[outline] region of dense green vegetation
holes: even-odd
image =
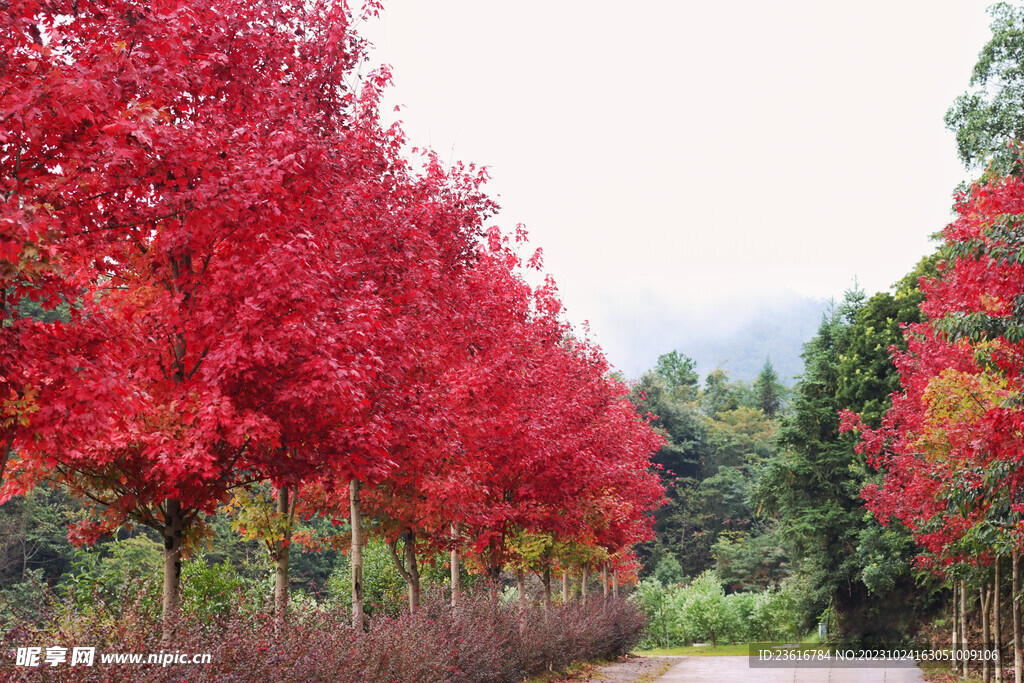
[[[932,594],[934,581],[912,569],[915,548],[909,533],[900,526],[883,527],[865,508],[859,491],[877,476],[855,451],[856,437],[839,434],[839,411],[850,408],[877,425],[899,383],[888,349],[904,345],[900,324],[920,321],[918,278],[933,274],[937,256],[930,256],[890,291],[871,296],[853,289],[823,317],[816,336],[804,346],[805,372],[793,388],[783,387],[768,360],[753,385],[733,381],[720,369],[709,374],[700,386],[688,358],[676,351],[665,355],[634,387],[634,401],[658,417],[655,423],[666,435],[666,443],[655,459],[662,467],[670,503],[656,512],[658,540],[643,546],[644,574],[668,586],[691,581],[711,570],[730,592],[777,590],[781,585],[801,586],[790,610],[794,628],[804,633],[821,620],[848,639],[896,642],[913,635],[923,616],[938,605]]]
[[[643,548],[644,570],[640,594],[652,622],[647,644],[683,645],[710,633],[685,610],[701,596],[713,595],[729,639],[751,638],[762,621],[737,607],[746,601],[788,594],[783,626],[803,635],[824,622],[832,637],[848,642],[903,643],[939,628],[959,642],[1009,637],[999,622],[1020,623],[1019,611],[998,602],[1001,591],[1020,591],[1018,434],[1019,366],[1015,349],[1022,335],[1021,298],[1009,283],[1019,282],[1020,242],[1017,225],[1023,123],[1024,10],[1006,2],[991,7],[993,36],[980,55],[967,92],[947,111],[946,122],[956,135],[959,157],[967,168],[984,171],[973,187],[963,186],[956,200],[961,219],[945,231],[945,243],[888,291],[868,297],[855,287],[824,315],[815,335],[805,344],[803,373],[777,404],[761,380],[751,388],[716,371],[679,389],[661,363],[638,384],[633,399],[656,414],[668,441],[657,459],[669,470],[670,504],[656,513],[659,538]],[[1012,581],[1000,569],[1004,555],[1013,555]],[[686,365],[686,357],[674,351],[673,363]]]

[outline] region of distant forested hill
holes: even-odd
[[[694,359],[701,378],[721,364],[733,380],[753,381],[769,356],[784,385],[792,386],[803,369],[801,357],[802,348],[814,335],[830,302],[787,292],[723,304],[711,310],[654,313],[655,302],[634,302],[630,309],[615,312],[616,338],[606,345],[614,362],[628,377],[637,378],[648,368],[653,367],[659,355],[676,350]]]
[[[803,298],[792,301],[773,303],[757,311],[737,329],[708,335],[694,334],[692,330],[682,335],[676,347],[696,361],[698,372],[703,376],[719,365],[723,366],[734,380],[753,381],[764,364],[766,357],[770,358],[783,384],[791,387],[803,370],[803,362],[800,356],[803,345],[813,337],[829,304],[825,301]]]

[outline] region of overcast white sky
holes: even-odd
[[[989,37],[986,0],[898,0],[837,3],[814,0],[734,0],[730,2],[561,0],[502,2],[475,0],[390,0],[382,17],[358,28],[376,45],[376,57],[393,66],[395,82],[385,104],[405,106],[399,116],[413,144],[430,146],[450,157],[489,166],[502,211],[494,221],[507,228],[523,222],[559,284],[572,322],[588,321],[615,365],[628,366],[631,340],[617,313],[634,305],[652,315],[724,308],[784,290],[821,298],[841,295],[855,276],[869,293],[887,288],[931,249],[927,236],[948,223],[951,191],[964,176],[942,114],[965,87],[978,52]]]

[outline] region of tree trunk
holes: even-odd
[[[960,586],[960,609],[961,639],[962,647],[966,649],[969,645],[968,638],[967,613],[967,604],[966,600],[967,592],[966,581],[961,579]],[[968,674],[968,661],[966,657],[962,660],[962,677],[966,678]]]
[[[10,458],[13,454],[14,430],[12,429],[8,434],[0,453],[0,487],[3,483],[5,471]],[[0,329],[3,329],[4,321],[11,319],[13,315],[13,304],[9,298],[6,288],[0,287]],[[18,348],[19,344],[17,340],[21,334],[21,328],[17,327],[14,333],[9,330],[4,330],[3,335],[14,335],[12,348]],[[24,398],[24,394],[21,388],[15,388],[15,395],[19,400]]]
[[[349,484],[350,510],[351,542],[350,556],[352,588],[352,625],[357,634],[362,634],[364,626],[363,605],[363,594],[362,517],[360,495],[360,484],[358,480],[352,479]]]
[[[451,573],[451,601],[452,607],[457,607],[460,600],[460,583],[459,560],[458,544],[459,536],[457,524],[452,523],[451,527],[452,541],[453,544],[450,555]]]
[[[28,519],[31,513],[31,505],[29,496],[22,497],[22,509],[19,521],[19,527],[18,532],[21,542],[22,557],[21,572],[21,580],[25,582],[27,574],[27,562],[29,558],[27,529],[28,523]]]
[[[584,607],[587,603],[587,585],[588,573],[585,565],[581,570],[581,601]]]
[[[415,560],[415,551],[413,547],[414,539],[411,529],[401,535],[390,540],[389,545],[390,554],[399,573],[408,586],[410,611],[414,614],[419,604],[419,578]],[[398,540],[405,538],[405,562],[399,559],[397,548]]]
[[[504,535],[500,538],[492,538],[489,544],[487,553],[486,551],[482,558],[485,568],[485,574],[490,584],[489,588],[494,595],[497,595],[500,587],[500,583],[503,567],[498,559],[502,557],[501,549],[504,547]]]
[[[165,504],[164,524],[162,531],[164,547],[163,606],[161,643],[165,648],[171,644],[180,614],[180,583],[181,559],[185,522],[181,502],[175,499],[166,499]],[[174,337],[172,343],[172,352],[174,357],[171,362],[173,382],[182,383],[185,379],[184,359],[186,354],[186,343],[184,333],[178,332]],[[175,282],[181,270],[177,258],[172,258],[170,264]],[[187,254],[183,259],[188,267],[192,267],[190,258]]]
[[[166,510],[162,532],[164,548],[163,597],[162,633],[161,643],[165,646],[170,645],[174,637],[176,625],[180,617],[180,579],[184,524],[184,517],[179,500],[168,500],[165,502]]]
[[[1021,553],[1019,549],[1014,549],[1012,556],[1012,584],[1011,607],[1013,638],[1015,683],[1022,683],[1022,670],[1024,670],[1024,643],[1022,643],[1020,599],[1021,581]]]
[[[614,598],[618,598],[619,594],[619,580],[618,569],[612,571],[612,594]]]
[[[995,675],[995,679],[998,683],[1002,683],[1003,679],[1002,662],[1002,651],[1001,608],[1001,570],[1000,572],[1001,556],[995,556],[994,569],[993,594],[993,612],[992,623],[996,654],[996,660],[994,661]]]
[[[952,619],[951,648],[953,653],[952,664],[952,670],[955,675],[959,667],[957,656],[957,652],[960,647],[959,632],[959,619],[958,621],[959,612],[957,599],[958,595],[957,583],[953,580],[952,585]]]
[[[551,574],[549,566],[545,566],[542,576],[542,580],[544,588],[544,610],[550,612],[552,605]]]
[[[570,597],[570,575],[567,567],[563,569],[562,578],[562,604],[568,604]]]
[[[277,547],[275,569],[275,590],[274,594],[275,608],[275,616],[279,619],[285,619],[288,600],[289,582],[290,542],[291,531],[289,522],[285,520],[284,534],[281,540],[276,541]],[[283,485],[277,490],[277,513],[280,519],[288,520],[291,511],[288,487]]]
[[[525,585],[525,574],[522,568],[516,568],[516,577],[518,596],[518,601],[521,612],[524,616],[526,614],[527,606],[527,599]]]
[[[418,612],[420,607],[420,579],[416,557],[415,544],[415,532],[409,527],[405,551],[406,557],[407,570],[409,578],[409,597],[410,613],[414,614]]]
[[[981,616],[981,637],[983,650],[988,651],[991,646],[989,627],[989,610],[991,598],[991,592],[982,581],[979,591]],[[982,675],[984,683],[991,683],[991,663],[989,659],[983,657],[982,666]]]
[[[607,602],[609,595],[609,582],[608,567],[607,563],[603,564],[601,569],[602,593],[604,601]]]

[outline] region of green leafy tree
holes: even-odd
[[[749,494],[750,479],[744,467],[730,467],[724,466],[719,468],[717,473],[701,482],[700,490],[706,499],[706,507],[712,518],[709,529],[717,534],[724,529],[747,528],[753,516],[749,506]]]
[[[34,569],[42,570],[42,576],[50,580],[57,580],[67,568],[73,556],[73,549],[67,538],[67,528],[70,523],[77,520],[80,505],[68,496],[64,488],[37,488],[23,497],[12,499],[0,507],[0,587],[27,580],[30,576],[29,572]]]
[[[780,539],[793,559],[801,563],[801,570],[814,576],[816,611],[820,612],[835,600],[852,610],[866,598],[866,588],[858,581],[859,569],[855,561],[860,522],[863,518],[863,503],[859,497],[860,481],[849,475],[854,455],[851,439],[840,437],[837,398],[840,356],[846,347],[849,326],[863,299],[862,293],[854,291],[847,295],[843,306],[826,314],[814,339],[804,347],[805,373],[794,389],[792,411],[780,428],[779,443],[782,452],[766,464],[753,495],[760,505],[778,516]]]
[[[896,374],[889,358],[889,346],[903,344],[899,324],[917,319],[917,276],[928,272],[934,261],[927,258],[896,287],[896,295],[880,294],[868,300],[858,288],[848,293],[842,305],[825,315],[816,337],[804,347],[805,372],[794,390],[790,413],[783,419],[779,434],[779,452],[765,464],[752,490],[752,500],[774,522],[779,542],[796,566],[799,576],[807,588],[804,619],[808,626],[825,608],[833,608],[840,632],[847,637],[894,643],[907,634],[912,616],[927,607],[910,570],[906,530],[898,527],[883,529],[865,510],[860,489],[879,475],[867,471],[863,455],[855,453],[855,441],[839,432],[838,411],[846,408],[878,417],[889,405],[889,394],[896,386]]]
[[[889,395],[899,389],[899,377],[893,364],[890,352],[891,347],[906,348],[901,325],[923,321],[923,315],[918,308],[924,297],[919,288],[920,277],[932,277],[937,274],[936,267],[940,254],[936,252],[921,260],[914,269],[896,284],[892,293],[880,292],[864,302],[857,310],[846,334],[845,344],[839,362],[839,374],[836,397],[839,404],[858,413],[868,425],[877,426],[890,403]]]
[[[647,648],[660,647],[669,648],[675,645],[682,645],[686,643],[687,636],[681,614],[682,600],[682,588],[677,585],[664,585],[655,577],[638,582],[633,598],[648,617],[648,630],[646,639],[640,646]]]
[[[654,373],[647,373],[634,385],[631,395],[633,403],[654,417],[653,426],[665,436],[665,443],[651,461],[662,467],[667,478],[685,477],[695,478],[700,475],[707,450],[706,444],[707,438],[704,422],[700,418],[691,402],[679,398],[670,388],[662,377]]]
[[[712,549],[719,575],[726,586],[732,591],[766,590],[780,584],[791,575],[791,564],[779,538],[776,524],[756,521],[750,530],[722,531]]]
[[[713,419],[718,413],[736,409],[741,404],[741,396],[736,390],[736,386],[730,382],[726,371],[719,366],[705,377],[705,385],[699,400],[701,409],[704,415]]]
[[[717,647],[718,639],[730,639],[737,629],[737,614],[729,608],[724,591],[718,576],[714,571],[706,571],[695,579],[691,585],[687,587],[682,612],[688,631],[695,639],[710,640],[712,647]]]
[[[992,37],[982,50],[972,72],[968,90],[957,98],[945,115],[946,126],[955,133],[959,158],[968,169],[991,163],[993,173],[1002,175],[1020,171],[1019,143],[1024,137],[1024,9],[1004,1],[990,7]],[[1013,140],[1016,144],[1008,145]]]
[[[767,585],[763,577],[767,575],[777,576],[779,572],[779,557],[774,553],[757,554],[761,544],[754,538],[765,530],[766,525],[758,521],[750,497],[750,490],[761,464],[773,456],[777,422],[767,418],[760,409],[742,406],[733,410],[721,412],[708,423],[711,469],[715,472],[700,483],[699,490],[704,499],[706,514],[705,527],[708,531],[712,557],[720,568],[723,560],[716,550],[724,535],[732,539],[737,550],[748,561],[734,562],[727,582],[734,586]]]
[[[704,502],[697,490],[709,455],[706,423],[698,411],[694,400],[689,400],[680,392],[672,392],[663,377],[654,372],[647,372],[633,387],[630,398],[637,406],[654,417],[653,425],[665,438],[664,445],[651,459],[661,476],[669,503],[655,511],[656,540],[639,546],[638,555],[645,569],[644,574],[649,576],[664,557],[670,555],[678,561],[685,577],[696,575],[709,566],[711,538],[703,534]]]
[[[699,377],[695,369],[695,361],[673,349],[670,353],[659,356],[653,372],[663,380],[674,396],[678,399],[691,400],[696,396],[699,383]]]
[[[668,556],[678,561],[684,577],[695,577],[716,565],[712,549],[722,531],[747,533],[754,527],[754,515],[749,500],[749,490],[757,465],[772,456],[774,435],[778,425],[754,405],[752,387],[730,381],[726,372],[720,368],[709,374],[705,387],[700,393],[670,391],[663,372],[651,371],[634,386],[634,401],[658,417],[654,425],[663,430],[667,442],[653,461],[663,466],[669,504],[655,512],[656,541],[643,545],[639,554],[645,568],[645,575],[651,575]],[[673,367],[682,356],[677,353],[662,356],[662,367]]]
[[[676,558],[671,555],[666,555],[657,565],[654,572],[654,578],[664,585],[673,585],[682,582],[683,578],[683,574],[682,567]]]
[[[760,409],[745,407],[739,407],[731,410],[718,413],[715,420],[709,421],[707,425],[709,443],[711,454],[709,471],[713,473],[721,466],[735,467],[750,464],[758,464],[771,456],[774,451],[774,441],[778,424],[768,419]]]

